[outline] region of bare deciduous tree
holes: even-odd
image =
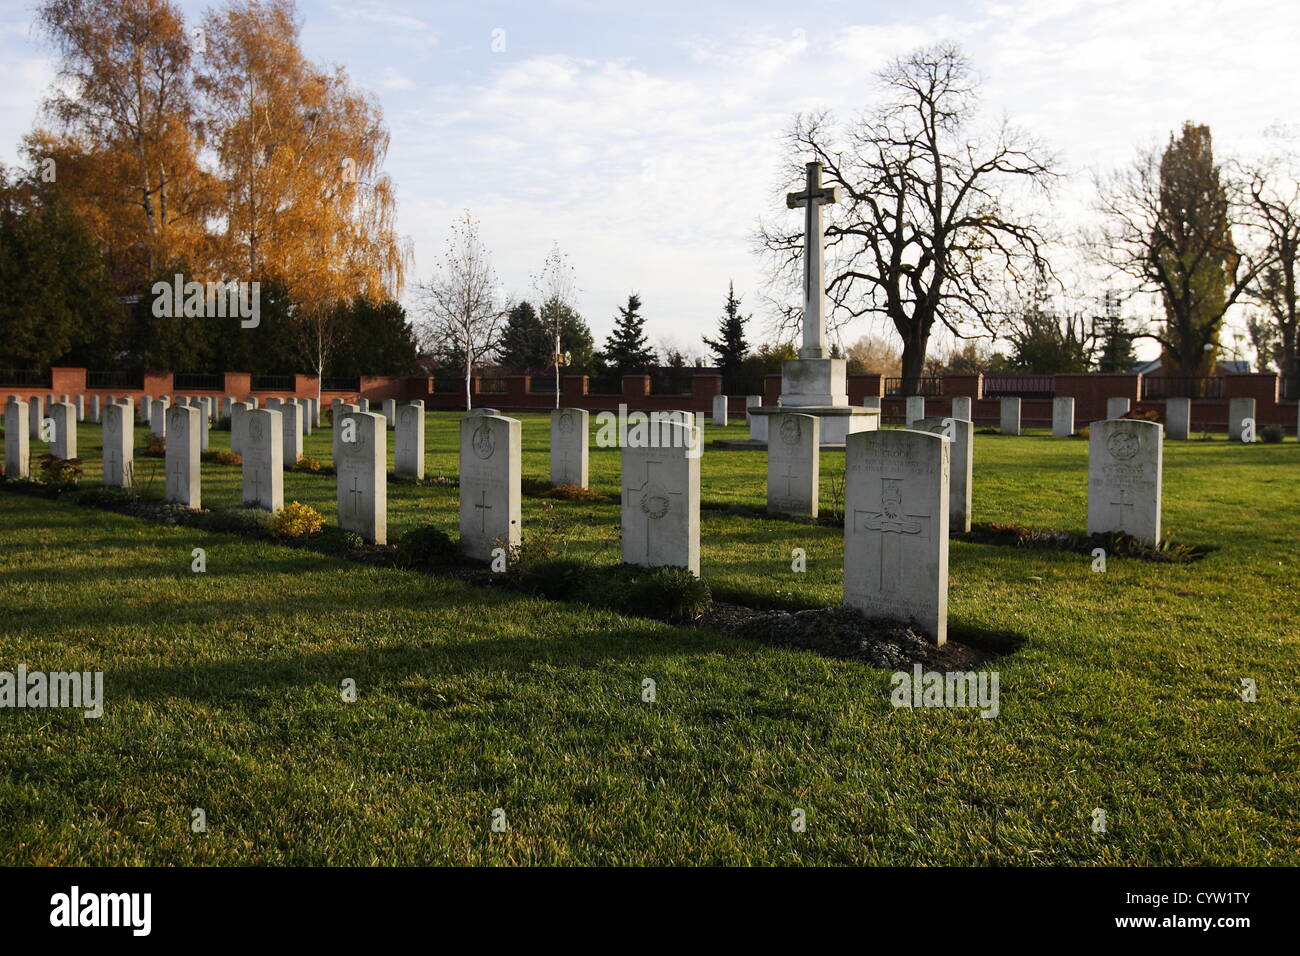
[[[1300,376],[1300,361],[1297,356],[1298,342],[1297,273],[1300,269],[1300,185],[1295,164],[1274,159],[1260,163],[1245,171],[1244,184],[1252,220],[1265,242],[1265,261],[1247,293],[1267,311],[1267,324],[1272,326],[1272,358],[1277,364],[1280,372],[1294,384]]]
[[[1255,279],[1264,260],[1241,253],[1234,237],[1234,228],[1246,225],[1245,206],[1235,194],[1240,187],[1214,164],[1208,128],[1185,123],[1181,138],[1171,140],[1165,149],[1144,149],[1130,166],[1096,181],[1102,226],[1093,244],[1094,255],[1114,272],[1135,281],[1143,292],[1158,294],[1165,305],[1165,322],[1135,335],[1159,342],[1171,364],[1184,376],[1209,375],[1226,313],[1243,297]]]
[[[498,291],[497,279],[487,250],[480,239],[478,223],[467,211],[454,221],[438,270],[429,280],[417,283],[415,291],[421,318],[416,327],[423,350],[456,355],[464,364],[466,408],[472,408],[471,381],[475,365],[492,353],[497,346],[506,310]]]
[[[878,314],[890,320],[902,340],[902,376],[908,389],[921,376],[932,331],[938,322],[956,333],[976,322],[992,333],[998,300],[993,291],[1022,276],[1035,276],[1046,268],[1043,233],[1030,219],[1016,219],[1008,209],[1007,193],[1013,184],[1044,192],[1054,178],[1050,159],[1037,144],[1004,122],[986,138],[974,131],[979,87],[969,62],[956,46],[943,45],[919,50],[891,64],[881,75],[886,98],[840,131],[828,112],[798,116],[788,137],[791,150],[788,184],[799,182],[806,160],[822,162],[825,184],[841,186],[844,202],[826,207],[827,293],[832,303],[831,329],[861,315]],[[773,260],[775,280],[793,287],[799,276],[803,235],[760,224],[757,241]]]
[[[555,396],[556,408],[560,407],[561,390],[560,383],[561,366],[563,362],[561,340],[563,319],[566,309],[572,309],[577,292],[573,268],[558,243],[554,243],[545,260],[542,271],[533,277],[533,285],[541,301],[540,317],[552,334],[553,344],[552,360],[555,372]]]

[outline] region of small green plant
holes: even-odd
[[[1284,430],[1282,426],[1276,425],[1268,425],[1260,431],[1260,440],[1265,443],[1282,443],[1284,439]]]
[[[516,586],[521,590],[533,595],[559,600],[572,598],[581,588],[585,579],[593,573],[593,569],[583,562],[562,558],[554,558],[526,562],[512,569]]]
[[[395,566],[408,569],[444,565],[458,561],[461,555],[455,541],[446,533],[437,527],[427,525],[408,530],[400,536],[395,547],[394,560]]]
[[[212,449],[201,452],[201,460],[206,463],[210,463],[235,466],[242,466],[242,456],[238,454]]]
[[[364,539],[357,533],[334,526],[329,526],[309,539],[311,547],[325,553],[335,555],[344,555],[362,549],[365,544]]]
[[[165,457],[166,447],[166,441],[164,437],[156,436],[149,436],[146,448],[143,453],[144,456],[161,458]]]
[[[235,508],[212,511],[201,516],[198,521],[199,527],[206,531],[228,533],[246,536],[261,537],[269,535],[269,527],[272,515],[265,510],[254,508]]]
[[[40,457],[40,470],[42,481],[48,484],[75,484],[83,476],[83,464],[80,458],[62,459],[50,453],[46,453]]]
[[[316,473],[322,472],[324,467],[319,460],[310,456],[304,455],[299,457],[290,470],[295,472]]]
[[[323,515],[313,507],[294,501],[273,514],[268,524],[268,530],[274,537],[290,539],[304,539],[319,532],[323,526]]]
[[[677,623],[696,620],[712,607],[712,596],[708,585],[685,569],[668,567],[648,568],[626,564],[608,567],[588,568],[574,592],[575,598],[589,604],[635,615],[649,617]]]

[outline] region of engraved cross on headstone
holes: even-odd
[[[897,589],[901,564],[901,535],[929,535],[931,514],[907,514],[902,502],[901,478],[882,478],[881,507],[879,511],[854,511],[855,531],[880,531],[880,589],[882,593],[891,593]]]
[[[1121,486],[1115,496],[1118,500],[1109,502],[1111,506],[1121,509],[1121,519],[1126,518],[1134,514],[1135,503],[1128,489]],[[1125,512],[1124,509],[1130,509]]]
[[[487,491],[485,489],[481,491],[481,498],[480,503],[475,503],[474,508],[480,512],[481,524],[481,532],[486,533],[486,510],[493,510],[491,505],[486,504],[486,497]]]
[[[661,468],[667,463],[660,460],[647,460],[645,464],[645,473],[641,483],[634,487],[628,484],[626,491],[629,502],[642,510],[645,520],[645,539],[646,551],[644,558],[650,561],[653,548],[654,530],[657,521],[674,510],[674,500],[682,496],[682,491],[672,491],[654,480],[654,473],[657,466]],[[648,497],[651,490],[657,490],[661,492],[652,502]],[[656,514],[656,509],[660,502],[662,496],[663,511]]]
[[[803,346],[798,354],[800,359],[821,359],[827,356],[825,340],[825,320],[823,308],[824,286],[824,234],[822,220],[822,205],[840,202],[841,195],[838,187],[821,187],[821,163],[809,161],[806,165],[806,186],[802,192],[786,194],[787,208],[805,208],[804,235],[804,283]]]

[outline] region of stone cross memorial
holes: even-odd
[[[1163,429],[1161,424],[1137,420],[1117,419],[1091,423],[1089,437],[1088,534],[1122,532],[1153,546],[1160,539],[1163,453]]]
[[[12,398],[6,403],[4,420],[5,436],[5,476],[11,479],[30,478],[30,435],[27,419],[30,407],[29,403]]]
[[[1246,434],[1246,425],[1247,421],[1253,422],[1255,418],[1256,402],[1254,398],[1230,398],[1228,414],[1228,426],[1229,440],[1241,442]]]
[[[1171,397],[1166,399],[1165,410],[1165,416],[1166,438],[1173,440],[1187,440],[1190,432],[1190,421],[1191,399],[1184,397]]]
[[[588,487],[589,469],[589,412],[578,408],[561,408],[551,412],[550,479],[554,486],[571,485],[583,488]]]
[[[521,422],[501,415],[467,415],[460,423],[460,526],[461,550],[469,557],[490,562],[494,548],[510,549],[519,546],[521,538]]]
[[[622,560],[626,563],[650,567],[665,566],[685,568],[698,577],[700,557],[700,427],[664,421],[654,424],[650,441],[636,446],[626,445],[621,450],[621,502]]]
[[[949,459],[949,533],[965,533],[971,531],[972,474],[973,470],[973,424],[967,420],[951,418],[925,418],[914,424],[913,429],[937,434],[950,440]]]
[[[68,402],[58,402],[50,406],[50,415],[54,423],[54,439],[50,451],[56,458],[68,460],[77,458],[77,423],[75,406]]]
[[[256,507],[275,512],[283,509],[283,419],[280,411],[253,409],[245,412],[243,418],[243,433],[241,441],[242,469],[242,499],[246,507]]]
[[[199,409],[178,404],[167,412],[167,442],[165,454],[165,500],[193,509],[201,508],[200,471],[200,414]]]
[[[133,479],[134,434],[132,408],[125,404],[110,404],[103,408],[103,484],[108,487],[131,488]]]
[[[339,525],[343,529],[355,532],[371,543],[387,544],[387,431],[384,417],[345,405],[335,408],[334,428],[337,443],[335,461],[337,480],[336,495]]]
[[[395,472],[398,476],[423,480],[425,473],[425,409],[423,401],[415,401],[397,408],[395,414]]]
[[[1000,434],[1005,435],[1019,435],[1021,430],[1021,397],[1003,397],[1000,401]]]
[[[769,416],[770,439],[767,449],[767,507],[769,512],[814,517],[819,513],[820,421],[816,416],[793,413],[782,413]]]
[[[1068,438],[1074,434],[1074,411],[1075,399],[1071,397],[1057,397],[1053,399],[1052,412],[1052,433],[1054,438]]]
[[[940,646],[946,642],[948,585],[949,481],[950,443],[939,435],[914,430],[885,430],[850,435],[846,447],[844,579],[844,602],[869,616],[909,622]]]

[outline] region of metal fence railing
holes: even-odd
[[[682,396],[692,394],[692,375],[671,375],[651,376],[650,391],[652,395],[671,396]]]
[[[288,375],[251,375],[251,387],[255,390],[284,391],[295,391],[295,378],[293,374]]]
[[[1300,400],[1300,377],[1291,377],[1289,378],[1284,376],[1281,380],[1280,387],[1280,395],[1283,400]]]
[[[479,379],[479,385],[478,390],[479,394],[505,394],[508,390],[508,385],[506,379],[502,378],[488,378],[484,377]]]
[[[221,391],[225,388],[225,378],[223,373],[176,373],[173,378],[173,387],[178,390],[189,390],[193,389]]]
[[[352,392],[359,391],[359,378],[355,377],[324,377],[321,381],[321,391],[333,391]]]
[[[9,387],[42,388],[50,388],[52,383],[51,373],[48,369],[43,371],[6,369],[0,369],[0,386]]]
[[[983,394],[985,398],[1015,397],[1026,398],[1051,398],[1055,396],[1055,379],[1053,375],[1018,374],[1012,375],[993,375],[985,374],[983,381]]]
[[[885,395],[891,397],[914,396],[938,397],[943,395],[943,380],[941,376],[926,376],[918,379],[912,388],[905,390],[903,377],[886,377],[885,382]]]
[[[1154,376],[1144,376],[1142,380],[1142,399],[1158,399],[1174,397],[1184,398],[1214,399],[1223,398],[1225,378],[1219,377]]]

